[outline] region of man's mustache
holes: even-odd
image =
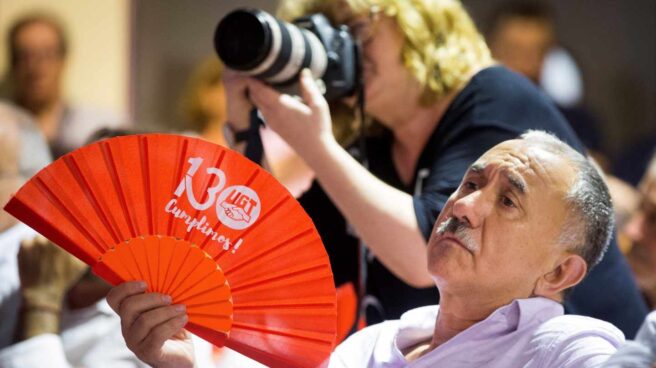
[[[472,252],[479,250],[479,245],[474,241],[469,233],[469,227],[467,223],[461,221],[454,217],[450,217],[441,223],[436,230],[436,234],[443,235],[448,232],[454,235],[466,248]]]

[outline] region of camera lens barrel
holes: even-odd
[[[301,69],[309,68],[315,78],[321,78],[325,73],[328,62],[326,52],[320,40],[311,32],[291,24],[280,21],[263,11],[255,9],[239,9],[230,13],[219,23],[214,36],[214,42],[217,53],[222,60],[229,68],[233,69],[275,85],[282,85],[294,83]]]

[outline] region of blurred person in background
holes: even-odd
[[[7,39],[9,62],[9,80],[11,99],[14,103],[28,111],[33,115],[38,126],[47,140],[54,157],[56,158],[84,144],[92,133],[102,127],[116,127],[125,124],[117,115],[87,107],[75,106],[65,99],[63,87],[63,78],[70,46],[62,24],[53,15],[39,14],[30,14],[19,19],[10,27]]]
[[[104,298],[110,286],[94,276],[86,265],[38,234],[3,211],[0,216],[0,302],[0,368],[20,368],[43,367],[66,368],[75,366],[96,367],[104,366],[121,367],[146,367],[126,347],[120,333],[120,321],[117,315],[111,311]],[[33,153],[47,151],[45,140],[37,138],[40,133],[25,120],[25,115],[8,105],[0,103],[0,208],[4,206],[11,196],[27,178],[21,175],[21,162],[38,158]],[[29,167],[43,167],[47,162],[33,162]],[[28,136],[27,131],[33,136],[26,140],[22,138]]]
[[[624,345],[620,347],[616,353],[603,365],[603,368],[656,368],[656,311],[653,311],[646,317],[645,321],[636,335],[635,339],[626,341]]]
[[[512,70],[523,75],[542,88],[553,99],[589,152],[606,171],[609,167],[609,162],[602,149],[602,138],[598,118],[590,111],[582,105],[583,86],[581,72],[572,56],[558,44],[555,27],[553,10],[544,2],[532,0],[526,1],[513,0],[503,3],[493,11],[487,30],[487,38],[493,57]]]
[[[652,309],[656,309],[656,154],[654,154],[642,179],[639,185],[640,197],[639,207],[628,222],[624,227],[623,232],[632,244],[631,248],[627,256],[630,264],[635,274],[639,286]]]
[[[226,117],[226,111],[225,90],[222,82],[223,66],[215,55],[204,59],[196,66],[188,80],[183,94],[180,101],[180,110],[186,127],[195,132],[202,138],[216,144],[228,146],[223,133]]]

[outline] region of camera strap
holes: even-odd
[[[260,127],[264,125],[263,121],[260,117],[256,108],[253,108],[250,113],[250,123],[248,131],[249,132],[246,144],[244,155],[252,161],[258,164],[262,164],[264,153],[264,149],[260,132]]]

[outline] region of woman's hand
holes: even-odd
[[[119,314],[121,321],[122,333],[128,347],[139,359],[155,367],[194,367],[194,352],[190,334],[182,328],[186,325],[188,319],[183,305],[171,305],[171,300],[169,296],[157,293],[146,293],[146,283],[135,281],[127,282],[113,288],[107,296],[107,300],[112,309]]]
[[[243,130],[248,129],[250,121],[249,118],[250,111],[253,109],[253,105],[248,96],[248,82],[249,78],[241,75],[237,72],[226,68],[223,75],[223,80],[226,96],[227,122],[236,130]]]
[[[309,70],[305,69],[301,73],[299,83],[302,100],[286,94],[281,94],[270,87],[255,79],[248,79],[247,84],[251,99],[261,112],[268,126],[281,136],[301,157],[307,160],[315,156],[322,144],[334,139],[330,114],[328,104],[320,91]]]

